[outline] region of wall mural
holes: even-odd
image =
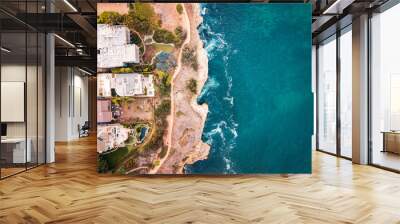
[[[181,4],[169,3],[99,3],[97,20],[98,64],[98,130],[97,135],[98,171],[102,173],[110,172],[123,174],[244,174],[287,173],[311,173],[311,140],[313,125],[313,99],[311,89],[311,4],[222,4],[210,3],[206,4],[190,3]]]

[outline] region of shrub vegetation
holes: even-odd
[[[156,29],[153,36],[154,41],[158,42],[159,43],[176,43],[180,40],[175,36],[175,34],[165,29]]]
[[[170,100],[163,100],[159,106],[155,109],[155,131],[152,137],[147,144],[143,146],[143,151],[156,150],[160,148],[160,147],[164,147],[163,142],[163,138],[164,132],[168,125],[166,118],[170,113],[171,108],[171,104]]]
[[[158,78],[160,83],[159,88],[161,96],[169,96],[171,87],[172,74],[171,76],[169,73],[158,70],[156,73],[156,74]]]
[[[187,47],[186,46],[183,50],[182,55],[182,62],[187,65],[190,65],[196,72],[198,68],[198,66],[196,51],[194,49]]]
[[[169,115],[171,107],[171,104],[170,100],[163,100],[160,105],[156,108],[155,112],[155,116],[162,118],[166,118],[167,115]]]
[[[116,12],[108,11],[106,11],[102,13],[97,18],[97,23],[100,24],[106,24],[113,25],[122,24],[124,20],[124,17],[118,13]]]
[[[142,34],[151,34],[155,28],[159,27],[159,21],[151,5],[146,3],[135,3],[131,5],[130,9],[127,15],[125,15],[124,22],[128,27],[132,29],[132,28]]]
[[[136,32],[130,32],[130,42],[133,44],[135,44],[139,46],[143,45],[143,44],[139,36],[138,36]]]
[[[119,73],[131,73],[133,72],[133,68],[129,67],[123,68],[125,67],[120,67],[122,68],[115,68],[111,69],[112,73],[118,74]]]
[[[176,7],[177,12],[180,14],[184,13],[183,12],[183,8],[182,4],[177,4]]]
[[[198,93],[197,92],[197,82],[196,80],[192,78],[192,79],[189,80],[186,87],[188,87],[186,88],[194,94]]]
[[[177,26],[179,27],[176,27],[174,32],[176,36],[177,40],[175,44],[180,47],[186,38],[186,33],[181,26]]]
[[[100,166],[101,164],[101,171],[106,172],[109,170],[115,171],[115,169],[120,162],[125,158],[129,151],[127,147],[121,147],[114,151],[106,154],[100,154],[98,159],[99,163]]]
[[[163,146],[161,151],[160,152],[159,156],[161,159],[165,157],[167,153],[168,149],[168,147],[167,146]]]
[[[132,73],[136,72],[137,73],[141,73],[145,75],[152,73],[155,68],[155,66],[151,64],[134,64],[136,65],[131,65],[131,67],[127,67],[115,68],[111,69],[111,72],[115,74],[124,73]]]

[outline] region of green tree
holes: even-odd
[[[123,105],[122,104],[122,98],[120,97],[112,97],[111,102],[112,100],[112,104],[119,106]]]
[[[159,29],[155,30],[153,37],[154,40],[159,43],[174,43],[178,42],[179,39],[175,36],[175,34],[167,30],[163,29]]]
[[[133,9],[135,13],[138,17],[138,18],[143,19],[154,19],[155,13],[153,7],[148,3],[144,3],[136,2],[134,5]]]
[[[181,4],[177,4],[176,7],[177,12],[180,14],[184,13],[183,12],[183,6]]]
[[[112,73],[118,74],[119,73],[131,73],[133,72],[133,68],[131,67],[123,67],[119,68],[115,68],[111,69]]]
[[[106,24],[113,25],[122,24],[123,20],[123,16],[116,12],[110,11],[104,11],[106,12],[102,12],[99,17],[98,15],[97,22],[99,24]]]
[[[174,32],[177,38],[176,44],[177,46],[181,46],[183,42],[186,38],[186,33],[181,26],[179,26],[175,28]]]
[[[137,31],[142,34],[150,34],[152,33],[154,29],[158,27],[159,21],[155,13],[153,8],[150,4],[146,3],[134,3],[132,7],[130,9],[127,15],[125,15],[124,22],[128,27]]]
[[[130,38],[131,38],[130,42],[137,45],[137,46],[141,46],[143,45],[142,41],[139,36],[138,36],[136,32],[131,32],[130,34]]]
[[[166,72],[165,72],[158,70],[157,69],[156,74],[160,82],[159,86],[160,94],[163,96],[167,96],[170,94],[171,86],[172,75]]]
[[[194,94],[198,93],[197,92],[197,82],[196,80],[192,78],[193,79],[191,79],[187,82],[187,86],[186,86],[188,90],[192,92]]]

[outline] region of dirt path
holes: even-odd
[[[153,174],[157,173],[159,169],[168,157],[171,150],[172,144],[172,134],[173,126],[174,122],[175,110],[174,90],[174,86],[175,80],[181,69],[182,65],[181,59],[182,57],[182,52],[184,48],[190,41],[191,30],[189,18],[186,9],[185,5],[184,4],[183,10],[184,22],[185,26],[185,30],[187,30],[187,35],[185,40],[183,43],[179,52],[178,59],[178,63],[174,73],[172,77],[171,84],[171,111],[170,120],[168,128],[168,147],[166,155],[160,160],[160,162],[159,166],[158,166],[153,169],[149,171],[149,174]]]
[[[128,174],[136,171],[142,169],[148,169],[148,167],[146,166],[140,166],[142,167],[138,167],[133,169],[126,172],[124,173],[127,174]]]

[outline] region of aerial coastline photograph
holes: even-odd
[[[0,224],[282,224],[400,224],[400,0],[313,0],[235,1],[111,0],[0,0],[0,115],[1,133],[0,156]]]
[[[307,75],[311,65],[307,65],[310,35],[301,26],[309,23],[307,13],[311,9],[306,6],[254,5],[226,4],[222,7],[216,3],[97,3],[97,110],[98,127],[97,136],[98,173],[137,174],[195,174],[290,173],[311,173],[311,156],[310,152],[312,127],[300,123],[312,123],[312,116],[301,116],[312,112],[311,80]],[[295,122],[303,129],[293,134],[288,133],[284,127]],[[281,29],[296,30],[296,36],[276,37],[276,33],[285,31]],[[297,66],[286,67],[282,60],[298,60]],[[280,79],[287,79],[289,84],[278,86]],[[291,48],[284,48],[284,43],[291,43]],[[285,138],[293,138],[290,144]],[[275,51],[274,56],[267,51]],[[304,95],[308,90],[310,95]]]

